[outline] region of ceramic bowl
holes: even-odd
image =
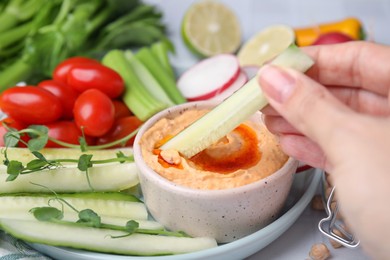
[[[204,236],[213,237],[220,243],[230,242],[243,237],[258,230],[277,219],[288,195],[299,162],[290,157],[281,168],[269,176],[258,181],[239,187],[220,190],[202,190],[190,188],[176,184],[162,177],[148,166],[143,159],[139,143],[143,134],[161,118],[172,118],[189,109],[211,109],[216,103],[202,102],[192,102],[179,105],[165,110],[150,118],[141,128],[136,136],[133,149],[135,161],[138,169],[141,188],[146,206],[153,217],[167,228],[173,230],[181,230],[192,236]],[[260,112],[257,116],[257,119],[261,118]]]

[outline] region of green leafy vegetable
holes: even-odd
[[[10,0],[0,5],[0,92],[22,81],[27,81],[31,84],[46,77],[50,77],[55,66],[68,57],[77,55],[90,56],[97,58],[109,50],[113,49],[134,47],[152,44],[160,39],[165,38],[165,28],[161,21],[162,15],[154,6],[142,3],[137,0],[54,0],[47,1],[40,0]]]
[[[79,221],[78,219],[77,223],[82,223],[92,227],[100,227],[101,225],[101,219],[99,215],[92,210],[90,209],[84,209],[79,212]]]
[[[60,210],[56,208],[47,206],[48,207],[40,207],[32,208],[30,211],[34,216],[37,220],[42,221],[48,221],[61,220],[63,217],[63,212]]]

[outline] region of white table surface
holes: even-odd
[[[339,20],[351,16],[357,17],[362,23],[368,36],[367,40],[390,45],[390,0],[385,0],[219,0],[232,8],[239,18],[243,34],[243,41],[247,40],[255,33],[270,25],[279,24],[285,24],[294,27],[301,27]],[[314,211],[308,207],[293,226],[274,242],[249,258],[250,260],[261,259],[272,259],[285,260],[298,259],[302,260],[307,259],[311,246],[315,243],[326,243],[331,252],[333,259],[351,259],[362,260],[369,259],[360,248],[355,249],[343,248],[336,249],[332,248],[327,237],[323,236],[318,229],[318,222],[325,216],[325,212]],[[179,74],[184,70],[194,64],[198,60],[187,49],[183,43],[180,34],[180,25],[185,11],[195,0],[147,0],[146,2],[158,5],[164,14],[164,20],[168,27],[168,31],[176,49],[176,55],[171,58],[176,67]]]

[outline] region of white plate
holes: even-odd
[[[242,259],[251,255],[262,249],[272,242],[285,232],[298,218],[310,202],[317,189],[321,179],[321,170],[314,169],[297,174],[296,176],[282,215],[272,223],[248,236],[230,243],[224,244],[217,247],[197,252],[179,255],[169,256],[160,256],[146,257],[128,256],[108,254],[79,250],[68,248],[58,247],[29,243],[30,246],[44,254],[56,259],[91,260],[122,260],[151,259],[155,260],[174,259],[222,259],[226,260],[233,259]]]

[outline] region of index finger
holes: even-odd
[[[366,42],[355,41],[341,44],[329,45],[320,45],[301,48],[316,61],[314,65],[308,72],[307,75],[324,85],[335,85],[362,88],[366,89],[381,95],[387,95],[389,90],[390,80],[390,47],[383,45]]]

